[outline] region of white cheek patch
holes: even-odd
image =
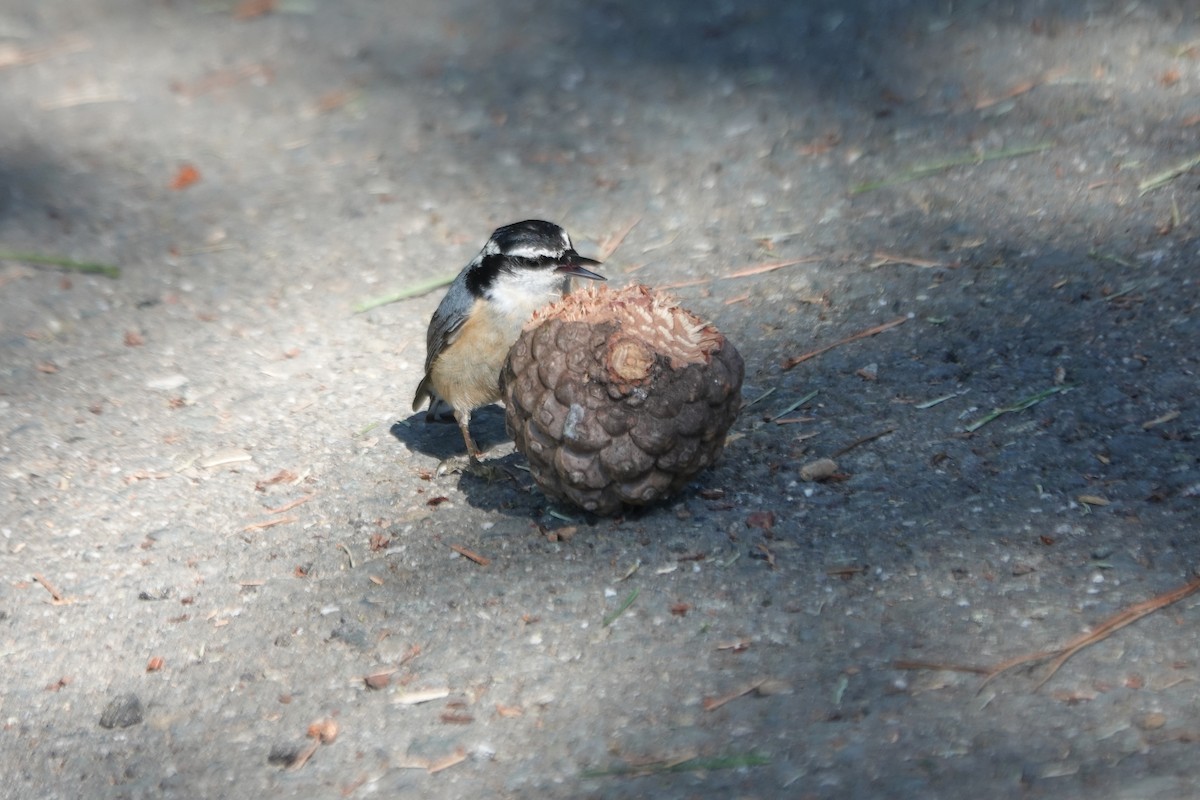
[[[489,299],[494,305],[496,312],[506,316],[517,317],[523,322],[537,309],[561,297],[566,281],[565,276],[552,269],[524,269],[516,272],[500,274],[489,292]]]

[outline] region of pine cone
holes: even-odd
[[[697,473],[715,462],[740,406],[744,364],[737,351],[716,328],[641,285],[615,291],[600,286],[577,292],[536,313],[510,351],[502,375],[507,430],[527,459],[535,480],[548,495],[569,501],[596,514],[615,514],[625,505],[646,505],[680,490]]]

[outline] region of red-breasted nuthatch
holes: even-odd
[[[600,262],[578,255],[566,231],[556,224],[539,220],[527,220],[497,228],[477,256],[459,273],[433,315],[428,329],[425,374],[416,391],[412,410],[417,411],[428,398],[430,403],[427,419],[432,419],[442,403],[452,409],[471,459],[481,454],[468,432],[472,410],[500,399],[500,374],[509,350],[534,312],[566,294],[571,276],[603,281],[604,277],[584,268]]]

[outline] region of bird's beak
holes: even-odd
[[[583,265],[598,266],[602,263],[594,259],[581,256],[575,253],[569,253],[556,269],[560,272],[575,277],[602,281],[607,279],[603,276],[588,269]]]

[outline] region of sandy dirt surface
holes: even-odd
[[[1103,2],[554,2],[469,3],[464,0],[217,2],[10,0],[0,5],[0,740],[1,795],[13,798],[421,797],[1176,798],[1200,796],[1200,640],[1195,597],[1160,608],[1142,604],[1188,585],[1200,560],[1200,244],[1200,9],[1184,0]],[[475,437],[513,479],[431,474],[463,445],[457,429],[409,412],[439,291],[357,312],[356,305],[459,270],[498,225],[531,216],[561,222],[613,283],[665,287],[727,334],[746,359],[745,403],[721,461],[672,502],[618,519],[593,519],[544,499],[520,468],[498,406],[476,414]],[[1044,684],[1046,659],[985,680],[980,670],[1063,645],[1128,609],[1151,613],[1074,655]],[[38,257],[119,266],[116,277],[36,262]],[[831,481],[803,481],[801,467],[824,456],[838,463]],[[874,328],[886,328],[784,368],[785,362]]]

